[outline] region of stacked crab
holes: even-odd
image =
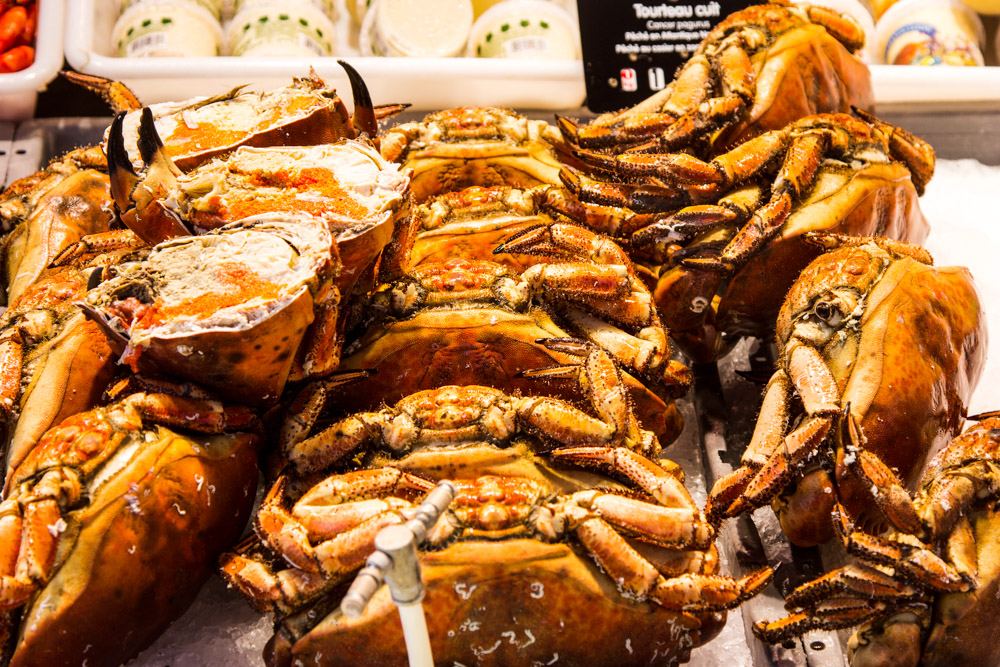
[[[622,248],[606,237],[548,213],[549,194],[558,175],[552,126],[496,109],[453,109],[391,129],[380,138],[382,151],[411,173],[412,209],[381,257],[378,279],[353,325],[339,374],[304,387],[280,433],[283,468],[254,521],[257,535],[224,561],[224,574],[261,609],[276,612],[279,622],[268,653],[276,665],[323,656],[324,664],[392,663],[404,660],[403,641],[387,591],[377,596],[361,620],[352,620],[333,610],[351,576],[371,552],[376,531],[416,516],[416,500],[442,478],[456,481],[457,500],[427,538],[424,567],[433,652],[443,662],[527,663],[560,657],[571,662],[675,662],[719,631],[720,611],[738,604],[768,583],[767,569],[737,581],[718,574],[713,530],[686,490],[678,466],[660,458],[660,439],[673,440],[682,425],[674,400],[691,383],[687,368],[677,361],[648,292]],[[566,630],[580,625],[580,609],[601,616],[621,640],[597,645],[572,639]]]
[[[372,109],[361,81],[352,70],[358,110],[352,120],[335,92],[314,76],[268,94],[233,94],[144,109],[121,85],[84,78],[83,83],[101,89],[118,112],[104,146],[76,150],[3,192],[0,208],[6,233],[3,250],[7,307],[0,321],[0,405],[4,426],[4,499],[0,505],[0,606],[4,664],[120,664],[149,644],[187,605],[244,528],[257,492],[259,449],[265,441],[261,415],[278,400],[288,379],[318,377],[337,367],[340,305],[366,277],[404,208],[407,178],[358,136],[392,108]],[[216,177],[222,209],[200,215],[170,209],[162,193],[213,187],[212,176],[230,168],[232,178]],[[239,197],[240,178],[256,179],[248,196]],[[323,214],[286,213],[302,202]],[[304,183],[288,184],[290,164]],[[107,633],[108,619],[121,625],[121,632]],[[269,191],[275,199],[252,209]]]
[[[841,542],[847,559],[860,559],[788,594],[789,618],[756,625],[759,637],[782,642],[815,628],[835,629],[868,623],[852,640],[851,662],[860,665],[948,664],[960,656],[970,664],[995,664],[996,649],[969,631],[990,618],[996,581],[990,543],[995,496],[994,430],[980,425],[958,438],[985,355],[985,325],[971,277],[964,268],[936,268],[920,244],[928,231],[916,200],[934,171],[934,152],[925,142],[870,115],[867,72],[850,64],[862,35],[850,22],[824,8],[770,4],[735,13],[719,25],[665,90],[634,108],[581,125],[560,118],[560,128],[577,163],[561,170],[561,179],[578,200],[560,210],[594,221],[620,240],[653,287],[659,312],[678,344],[697,360],[714,361],[742,336],[776,336],[777,354],[756,425],[738,468],[714,484],[705,512],[713,525],[771,503],[787,538],[799,547]],[[814,92],[805,106],[787,85]]]
[[[374,107],[358,74],[348,67],[356,113],[314,76],[269,93],[242,93],[145,108],[121,85],[76,76],[105,95],[117,113],[102,147],[73,151],[0,197],[8,309],[0,320],[0,416],[5,424],[5,495],[0,507],[0,607],[9,664],[120,663],[145,647],[186,606],[223,551],[221,574],[277,622],[265,659],[271,664],[396,664],[406,653],[388,593],[379,593],[361,619],[346,619],[336,605],[381,528],[413,519],[420,498],[440,479],[453,480],[458,495],[422,547],[432,645],[438,661],[467,664],[674,664],[714,636],[728,610],[768,585],[768,568],[735,580],[721,574],[713,542],[720,522],[770,502],[792,542],[817,545],[838,536],[858,564],[848,564],[789,595],[790,617],[756,627],[762,637],[778,641],[813,628],[875,622],[855,639],[857,664],[879,664],[885,650],[901,664],[944,659],[960,646],[969,661],[996,661],[987,642],[966,640],[992,611],[997,576],[989,550],[998,482],[994,420],[956,438],[982,364],[984,331],[975,290],[966,270],[936,268],[918,244],[928,233],[916,199],[933,172],[934,153],[923,141],[872,116],[868,70],[855,56],[862,33],[849,19],[822,8],[771,4],[736,12],[716,27],[667,89],[637,107],[581,125],[560,117],[558,128],[499,109],[451,109],[379,134],[378,121],[402,107]],[[682,428],[677,402],[693,378],[674,343],[695,361],[715,361],[742,335],[776,334],[778,350],[757,425],[739,468],[716,483],[703,510],[695,505],[678,466],[660,455]],[[266,489],[247,538],[236,545],[255,496],[262,459]],[[106,633],[109,617],[126,630]]]

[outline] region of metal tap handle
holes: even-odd
[[[365,608],[384,581],[388,583],[393,600],[398,604],[411,604],[423,598],[423,585],[416,553],[416,546],[424,541],[427,534],[454,498],[456,489],[451,482],[441,481],[415,510],[414,518],[402,525],[389,526],[379,531],[375,539],[376,550],[368,559],[365,566],[358,574],[341,603],[341,611],[349,618],[360,617]]]

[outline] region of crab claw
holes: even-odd
[[[361,133],[367,134],[372,140],[378,136],[378,123],[370,94],[366,84],[357,70],[344,60],[337,60],[338,64],[345,70],[351,85],[354,107],[354,111],[352,121],[356,130]]]
[[[137,110],[143,106],[133,92],[123,83],[100,77],[67,70],[63,70],[59,73],[69,81],[99,95],[111,108],[115,114]]]
[[[110,178],[110,190],[116,215],[120,218],[124,212],[132,208],[131,196],[138,180],[124,142],[123,125],[126,112],[121,112],[116,115],[110,127],[106,149],[107,159]]]
[[[124,147],[123,124],[116,119],[109,138],[109,167],[112,171],[112,190],[116,208],[123,223],[149,244],[153,245],[171,238],[191,235],[190,231],[176,214],[165,207],[161,201],[174,186],[181,172],[166,153],[163,143],[156,129],[152,111],[147,107],[143,107],[140,118],[137,145],[145,169],[141,179],[135,177],[131,167],[131,162]],[[132,178],[120,170],[123,164],[127,165]],[[115,187],[116,179],[121,181],[117,193]],[[123,187],[130,181],[131,186],[127,191]]]

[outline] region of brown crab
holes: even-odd
[[[373,547],[374,534],[382,527],[406,520],[413,497],[430,489],[437,478],[457,479],[457,500],[430,536],[431,547],[448,549],[453,542],[485,541],[484,552],[467,551],[478,563],[487,552],[523,573],[525,550],[538,576],[571,597],[590,587],[593,575],[581,563],[568,570],[584,579],[557,587],[544,563],[534,563],[532,542],[560,543],[572,537],[604,569],[631,603],[646,601],[686,617],[694,630],[701,624],[696,616],[734,606],[766,585],[771,573],[765,570],[738,581],[715,575],[716,560],[710,546],[715,533],[694,505],[674,464],[659,465],[639,452],[655,455],[660,448],[654,434],[641,430],[621,392],[621,376],[603,350],[575,341],[560,341],[568,352],[587,355],[572,371],[588,391],[596,418],[556,398],[513,396],[485,386],[448,386],[417,393],[379,412],[353,414],[313,436],[289,443],[286,450],[290,468],[268,493],[255,524],[263,545],[281,556],[287,565],[277,573],[259,554],[235,554],[224,561],[224,573],[260,607],[288,615],[329,592],[336,583],[361,566]],[[308,486],[289,509],[290,487],[374,447],[388,451],[367,457],[365,469],[328,476]],[[552,464],[597,470],[625,480],[630,491],[594,490],[592,481],[550,468]],[[654,548],[680,553],[649,559],[622,534]],[[447,651],[469,653],[468,643],[460,650],[445,629],[435,640]],[[562,644],[564,639],[539,629],[540,652]],[[442,617],[454,619],[454,602],[441,595]],[[512,551],[493,549],[489,542],[513,540]],[[636,638],[638,650],[648,653],[650,640]],[[621,644],[608,652],[625,657],[627,647]],[[385,657],[398,649],[389,644],[378,651]],[[568,553],[551,550],[550,556],[566,559]],[[660,616],[666,622],[680,621],[674,614]],[[537,370],[540,375],[568,370]]]
[[[109,184],[104,157],[98,148],[75,150],[54,160],[44,169],[11,184],[0,197],[0,224],[5,235],[3,239],[3,279],[9,304],[14,303],[56,257],[59,253],[86,235],[108,231],[111,220]]]
[[[796,589],[785,601],[792,614],[781,620],[758,624],[754,631],[767,641],[781,641],[814,628],[836,629],[865,624],[849,641],[849,660],[853,667],[914,667],[918,665],[992,665],[1000,661],[1000,649],[990,631],[1000,610],[1000,573],[995,556],[999,526],[996,504],[1000,490],[1000,417],[992,413],[973,418],[982,420],[956,438],[930,462],[914,502],[920,522],[915,534],[896,532],[881,537],[856,530],[845,520],[842,530],[848,552],[860,559]]]
[[[507,186],[527,188],[542,184],[558,185],[560,164],[556,154],[556,146],[561,144],[558,130],[544,121],[528,119],[512,111],[494,108],[462,107],[431,113],[420,122],[401,124],[389,129],[381,138],[381,149],[383,157],[413,170],[412,191],[415,202],[422,202],[432,196],[473,186]]]
[[[916,199],[934,167],[934,152],[924,141],[868,115],[830,114],[806,118],[782,130],[760,136],[707,163],[684,154],[655,157],[684,170],[669,182],[694,184],[698,170],[705,181],[694,194],[697,200],[710,202],[661,213],[638,214],[626,209],[583,205],[563,197],[556,207],[561,213],[621,239],[633,258],[653,271],[650,279],[661,316],[680,345],[697,359],[712,361],[741,335],[769,336],[787,288],[821,250],[804,239],[807,232],[829,232],[858,236],[880,236],[909,243],[921,243],[929,231]],[[607,195],[607,201],[622,204],[637,203],[621,199],[640,189],[649,192],[652,186],[620,185],[582,181],[570,170],[565,171],[573,190],[589,198]],[[799,141],[812,144],[810,151],[800,151]],[[782,157],[781,167],[773,167],[776,157]],[[762,153],[759,144],[770,146]]]
[[[65,418],[93,407],[100,398],[113,373],[114,357],[106,338],[96,326],[85,318],[75,303],[102,277],[103,271],[143,244],[127,231],[88,235],[56,256],[54,266],[43,270],[35,282],[23,290],[0,317],[0,413],[4,427],[3,442],[4,478],[17,467],[46,430]]]
[[[983,365],[985,327],[976,291],[966,269],[932,267],[930,256],[921,248],[883,239],[812,235],[830,251],[810,264],[790,290],[777,323],[778,368],[769,382],[753,436],[737,470],[716,482],[708,500],[710,518],[729,517],[772,501],[786,535],[794,544],[811,545],[827,541],[832,536],[831,513],[835,501],[844,505],[849,517],[875,529],[886,524],[912,532],[916,521],[903,486],[914,486],[926,460],[959,431],[967,403]],[[825,444],[837,415],[846,410],[857,422],[857,456],[833,456],[836,448]]]
[[[773,2],[735,11],[715,27],[667,87],[629,110],[603,115],[583,127],[566,118],[558,118],[560,130],[570,144],[582,148],[600,148],[612,151],[672,151],[708,145],[710,155],[766,131],[777,129],[810,114],[847,111],[853,106],[871,109],[873,98],[868,67],[852,53],[864,45],[864,32],[850,17],[824,7]]]
[[[106,664],[121,664],[147,645],[186,608],[209,573],[219,553],[238,536],[253,504],[257,475],[254,431],[259,427],[253,414],[242,408],[228,408],[196,391],[185,396],[134,393],[108,406],[75,415],[51,429],[15,471],[9,492],[0,506],[0,597],[6,638],[14,637],[9,665],[78,664],[93,655]],[[121,631],[108,632],[109,622]]]
[[[87,315],[100,326],[134,371],[195,381],[243,404],[276,403],[288,377],[315,377],[333,372],[339,360],[339,293],[333,281],[340,268],[336,247],[326,224],[312,217],[258,217],[199,236],[174,239],[154,247],[144,259],[114,267],[114,275],[89,292],[83,305]]]
[[[393,243],[381,263],[386,282],[375,292],[367,309],[363,334],[347,349],[341,368],[376,372],[351,390],[338,393],[337,403],[344,410],[368,410],[379,400],[394,401],[416,391],[446,384],[484,384],[508,391],[540,392],[539,384],[522,378],[520,371],[572,361],[544,344],[545,339],[566,337],[575,333],[600,345],[640,379],[628,378],[629,391],[646,426],[671,441],[680,431],[681,421],[677,408],[658,397],[683,395],[690,383],[690,370],[672,358],[672,348],[651,304],[649,292],[634,273],[624,252],[607,238],[565,222],[527,229],[496,251],[532,254],[548,260],[516,273],[498,263],[458,258],[437,264],[426,263],[415,269],[406,269],[406,243]],[[581,398],[576,390],[560,382],[546,382],[543,391],[572,400]]]

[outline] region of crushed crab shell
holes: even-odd
[[[164,373],[197,382],[241,403],[262,404],[277,401],[314,314],[314,294],[333,271],[335,252],[327,226],[312,218],[296,219],[263,219],[234,224],[205,235],[172,240],[155,247],[146,260],[124,267],[118,276],[92,291],[88,297],[96,318],[110,335],[123,337],[127,342],[123,357],[141,372]],[[125,325],[108,310],[120,297],[145,291],[153,296],[152,308]]]

